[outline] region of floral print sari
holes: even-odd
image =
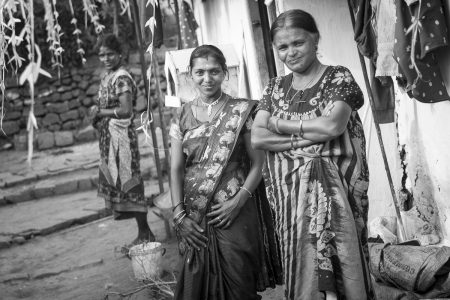
[[[280,262],[277,250],[271,212],[266,198],[261,197],[265,191],[249,198],[236,219],[228,229],[220,229],[207,225],[206,215],[211,205],[227,201],[236,195],[247,177],[250,167],[250,160],[247,155],[243,135],[250,132],[252,120],[249,116],[255,107],[256,101],[228,98],[223,109],[209,122],[200,122],[193,115],[190,102],[182,107],[177,123],[172,126],[170,133],[172,137],[181,140],[185,159],[184,201],[188,215],[203,227],[208,238],[208,248],[197,251],[180,240],[180,245],[183,255],[174,299],[193,300],[202,299],[209,300],[260,299],[256,292],[281,281]]]

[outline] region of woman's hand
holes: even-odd
[[[220,228],[225,229],[229,227],[234,221],[239,214],[241,209],[246,201],[240,195],[240,190],[234,197],[222,203],[211,206],[212,211],[206,215],[211,219],[207,224]]]
[[[198,250],[200,250],[200,247],[206,247],[208,241],[207,237],[203,234],[204,230],[193,220],[187,216],[185,216],[178,228],[181,237],[185,239],[187,243]]]
[[[89,118],[92,120],[97,117],[98,114],[100,110],[98,106],[96,105],[92,105],[94,106],[90,107],[89,112]]]
[[[273,116],[271,116],[268,121],[267,125],[267,129],[274,133],[279,133],[277,126],[277,120],[280,118]]]

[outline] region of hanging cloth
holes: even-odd
[[[357,43],[360,53],[365,56],[371,59],[375,58],[377,54],[376,51],[376,40],[374,32],[371,21],[372,17],[372,8],[369,0],[351,0],[350,3],[353,13],[355,17],[354,38]]]
[[[434,54],[434,50],[447,45],[447,30],[445,17],[443,13],[442,2],[438,0],[398,0],[396,3],[396,17],[394,54],[403,76],[399,79],[404,82],[409,96],[425,103],[434,103],[450,99],[441,75],[437,60]]]
[[[193,48],[198,46],[198,42],[196,32],[195,30],[199,27],[197,22],[196,22],[194,14],[190,6],[186,1],[182,1],[182,5],[180,6],[179,13],[179,18],[181,38],[181,49]]]
[[[374,65],[377,60],[377,47],[375,30],[373,26],[374,16],[370,0],[352,0],[349,2],[355,18],[354,38],[357,43],[359,52],[370,59],[371,70],[370,75],[371,88],[373,92],[373,96],[375,109],[374,113],[376,116],[378,123],[390,123],[394,122],[394,114],[395,100],[393,90],[393,81],[389,78],[384,78],[380,80],[375,77],[376,70]]]
[[[371,0],[372,8],[374,12],[375,21],[374,27],[376,35],[377,49],[376,70],[375,75],[376,77],[385,76],[399,76],[398,64],[394,59],[395,24],[395,19],[396,13],[394,0]]]

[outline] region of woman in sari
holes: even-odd
[[[137,136],[133,122],[133,105],[135,101],[137,88],[135,83],[131,76],[121,65],[121,49],[119,41],[113,34],[102,36],[99,43],[99,57],[106,70],[101,80],[97,102],[91,109],[91,115],[95,127],[99,130],[100,164],[99,172],[98,195],[105,199],[106,208],[112,210],[115,220],[133,218],[137,221],[138,231],[137,237],[129,246],[147,241],[154,241],[155,238],[147,222],[147,205],[144,195],[144,188],[140,170],[140,159]]]
[[[277,251],[270,209],[266,198],[262,197],[259,189],[263,159],[263,153],[252,149],[250,141],[251,115],[255,107],[256,101],[234,98],[222,92],[221,85],[225,78],[227,71],[225,57],[219,49],[210,45],[198,46],[192,53],[189,62],[189,72],[200,95],[192,101],[183,105],[179,112],[177,121],[170,130],[172,151],[171,162],[171,192],[174,209],[174,222],[180,241],[180,249],[183,255],[174,300],[217,300],[260,299],[256,290],[262,290],[267,286],[274,286],[281,278],[279,257]]]
[[[276,230],[280,239],[282,257],[286,299],[347,299],[351,300],[372,299],[372,292],[367,264],[368,255],[366,226],[368,207],[367,189],[369,177],[365,153],[365,142],[362,124],[357,111],[363,104],[363,94],[348,69],[341,66],[323,66],[316,56],[319,34],[313,16],[301,10],[291,10],[280,14],[274,22],[271,29],[272,42],[281,61],[293,72],[289,75],[273,78],[264,90],[252,128],[252,146],[266,151],[267,172],[265,178],[269,200],[275,208]]]

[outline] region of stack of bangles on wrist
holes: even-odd
[[[176,228],[180,226],[182,224],[183,220],[187,215],[187,214],[184,208],[178,212],[174,217],[173,219],[174,225]],[[178,206],[183,204],[184,203],[180,202],[173,208],[173,212]]]

